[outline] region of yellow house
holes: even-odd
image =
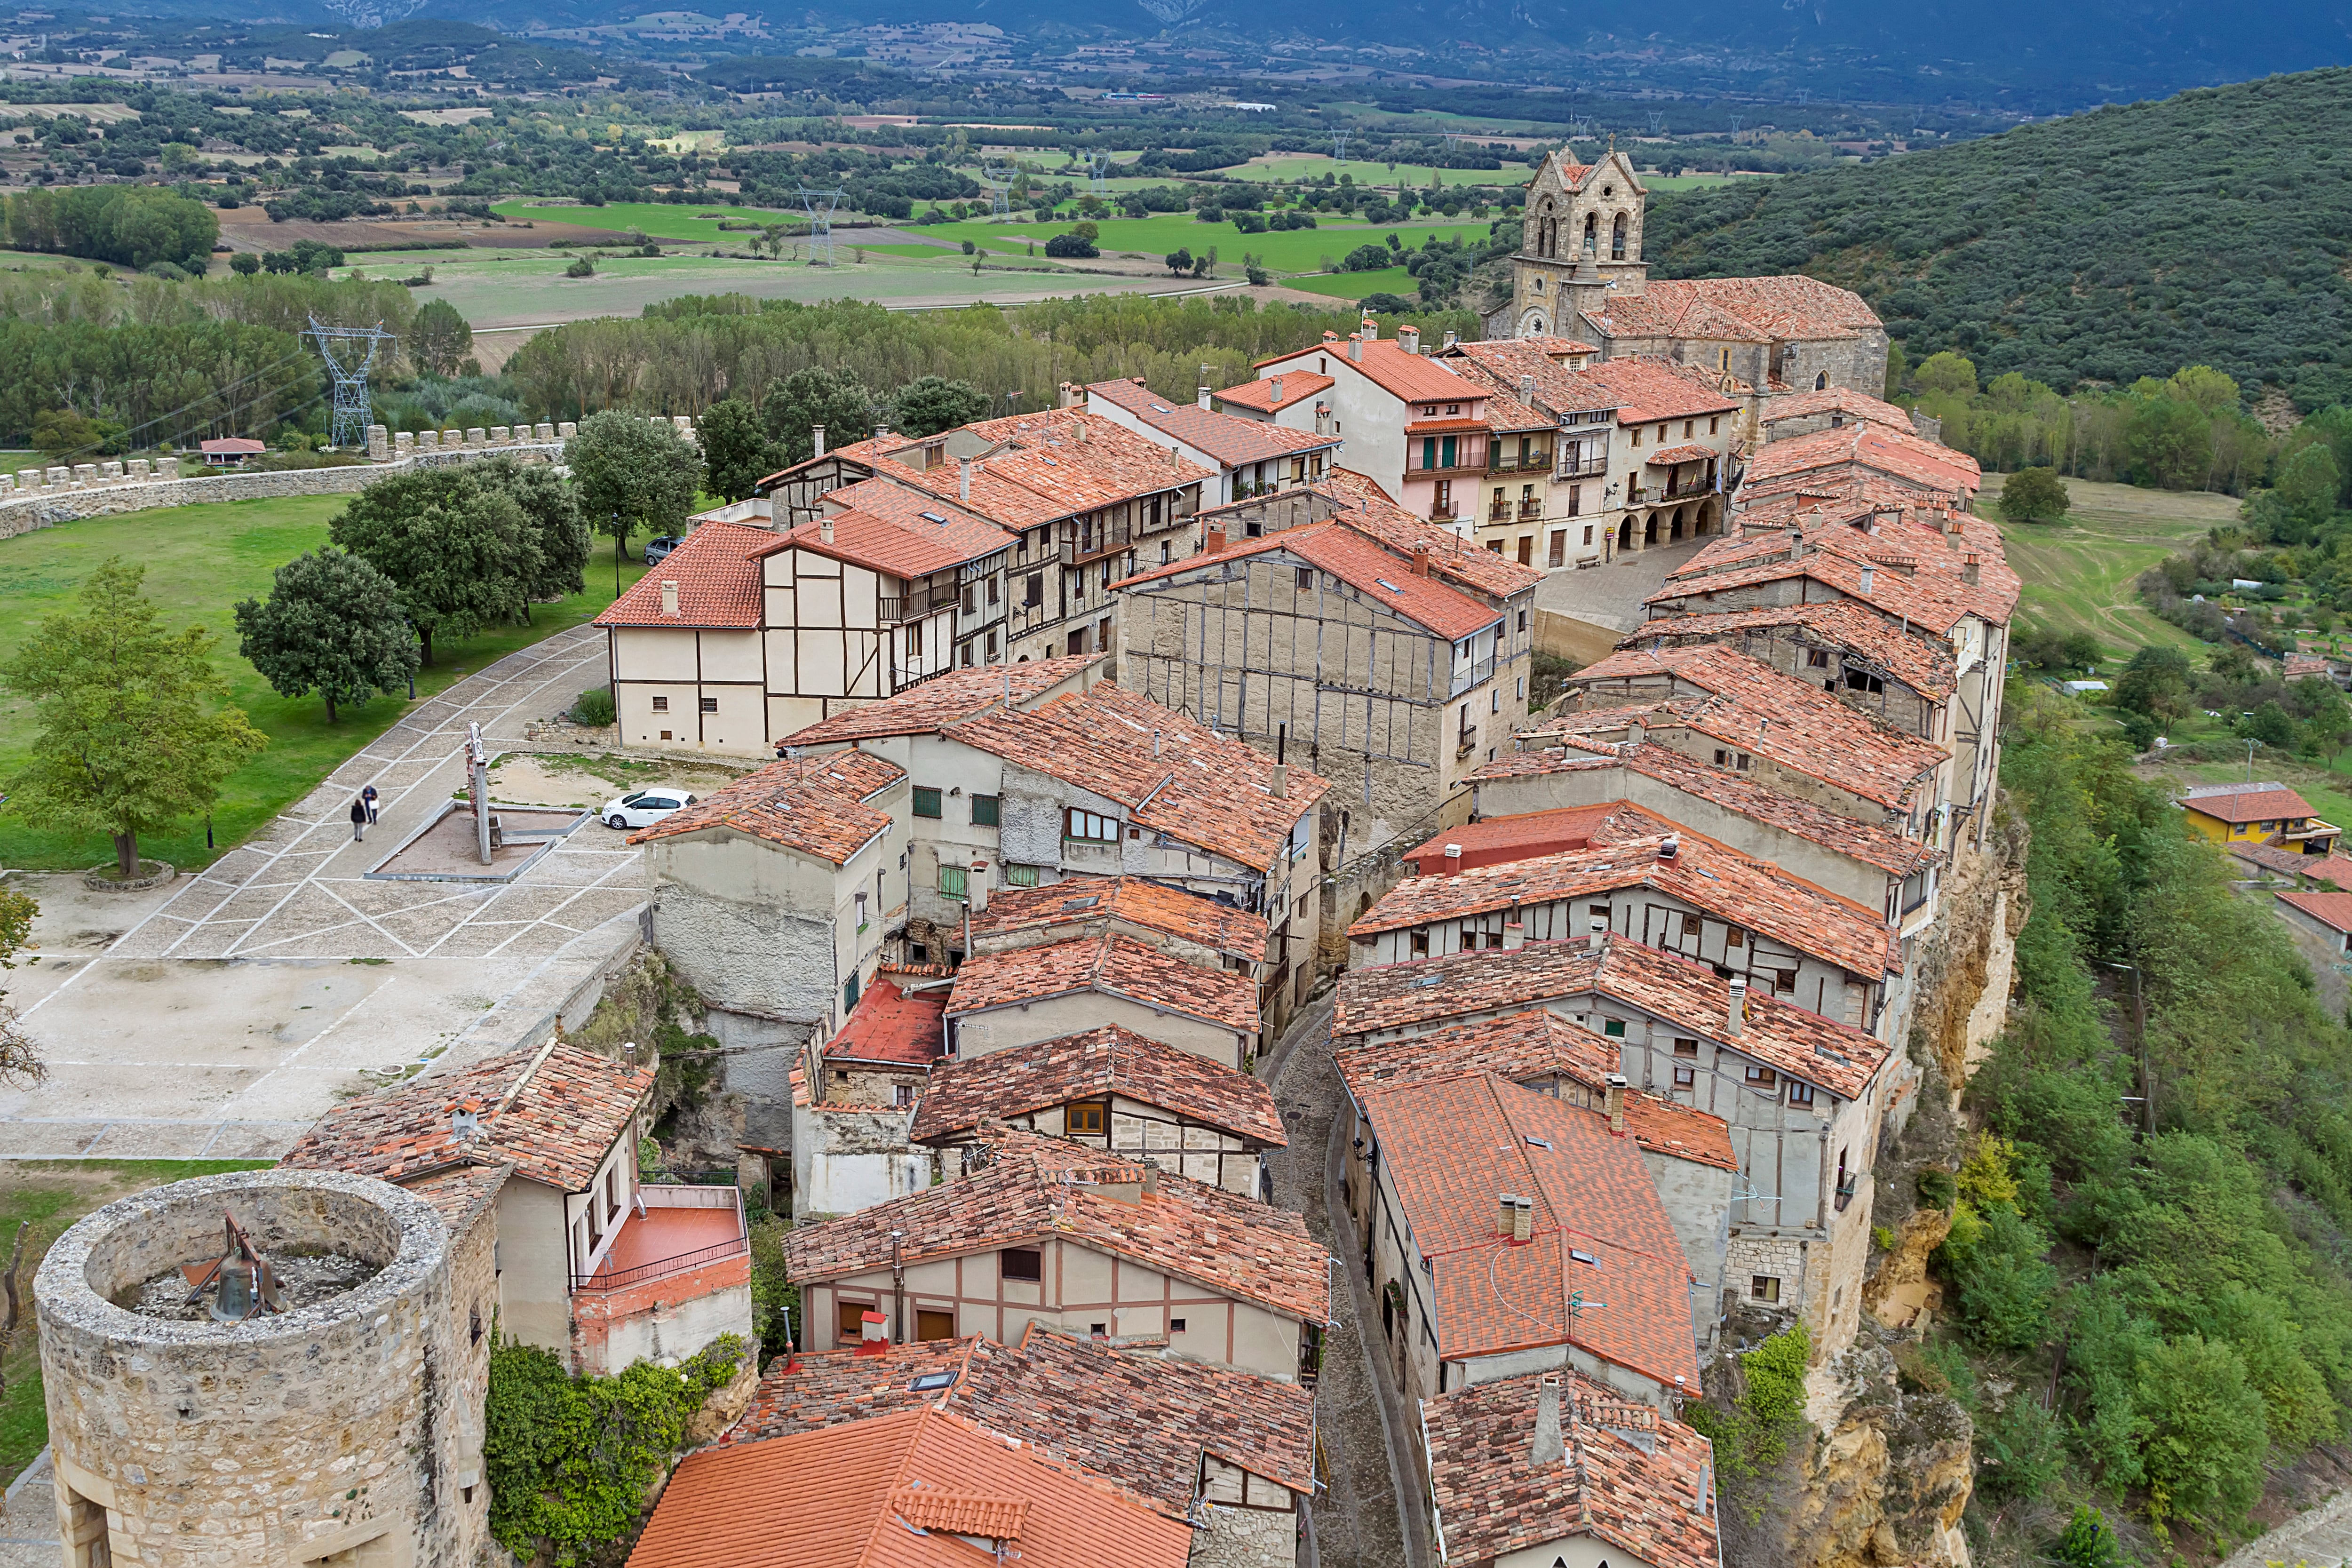
[[[2177,800],[2193,830],[2217,843],[2262,843],[2313,856],[2329,855],[2341,828],[2324,821],[2299,794],[2276,782],[2192,786]]]

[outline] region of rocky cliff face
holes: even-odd
[[[1961,1407],[1947,1395],[1904,1392],[1897,1382],[1894,1355],[1879,1331],[1866,1328],[1851,1348],[1814,1371],[1808,1380],[1808,1413],[1822,1433],[1801,1471],[1795,1500],[1780,1524],[1785,1560],[1796,1568],[1894,1568],[1899,1565],[1969,1568],[1969,1552],[1958,1523],[1973,1490],[1972,1424]]]

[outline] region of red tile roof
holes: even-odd
[[[668,556],[621,595],[593,624],[602,626],[660,626],[756,629],[762,624],[763,599],[759,555],[780,537],[771,530],[716,521],[699,523]],[[678,589],[678,614],[663,614],[662,583],[676,582]]]
[[[432,1205],[447,1224],[453,1236],[462,1233],[468,1224],[493,1202],[516,1167],[510,1162],[493,1165],[457,1167],[404,1183],[404,1189]]]
[[[1018,1131],[996,1130],[981,1140],[994,1157],[975,1173],[820,1224],[795,1227],[784,1240],[789,1278],[803,1283],[862,1273],[891,1265],[894,1231],[904,1264],[971,1255],[1052,1237],[1125,1258],[1297,1320],[1321,1323],[1328,1315],[1328,1253],[1310,1238],[1303,1218],[1204,1184],[1074,1143]]]
[[[1907,432],[1864,421],[1767,444],[1750,458],[1746,482],[1761,485],[1808,472],[1850,465],[1886,475],[1940,494],[1976,490],[1981,487],[1981,469],[1974,458]]]
[[[1941,746],[1884,722],[1735,649],[1717,643],[1668,648],[1620,650],[1569,678],[1590,706],[1547,721],[1526,733],[1570,737],[1588,731],[1606,733],[1638,717],[1654,729],[1682,725],[1893,810],[1907,809],[1917,786],[1944,764],[1948,754]],[[1643,716],[1640,700],[1623,710],[1602,707],[1595,687],[1604,681],[1624,683],[1623,692],[1657,691],[1659,704]],[[1681,688],[1695,689],[1704,696],[1668,696]]]
[[[1886,1046],[1864,1032],[1756,990],[1748,994],[1740,1033],[1727,1031],[1729,984],[1708,966],[1642,944],[1612,938],[1596,956],[1584,942],[1532,942],[1517,951],[1496,950],[1349,970],[1339,981],[1332,1026],[1334,1037],[1416,1031],[1451,1020],[1525,1009],[1596,994],[1641,1009],[1692,1037],[1714,1041],[1847,1099],[1858,1099],[1889,1053]]]
[[[1482,383],[1467,381],[1442,361],[1429,356],[1408,353],[1395,339],[1379,339],[1360,344],[1360,360],[1349,360],[1347,342],[1320,344],[1256,361],[1256,367],[1265,373],[1318,354],[1327,355],[1333,374],[1345,364],[1387,392],[1405,402],[1466,402],[1485,398],[1490,390]]]
[[[1349,468],[1333,468],[1319,489],[1349,508],[1341,518],[1353,531],[1373,539],[1402,561],[1411,561],[1417,546],[1427,548],[1432,574],[1466,590],[1500,599],[1532,591],[1544,574],[1500,554],[1466,545],[1459,534],[1433,525],[1400,507],[1376,481]]]
[[[1339,437],[1289,428],[1266,421],[1225,415],[1201,408],[1197,405],[1160,399],[1138,377],[1089,384],[1086,391],[1122,408],[1144,423],[1211,457],[1228,468],[1337,447]]]
[[[977,1058],[942,1060],[934,1067],[908,1132],[911,1142],[930,1143],[976,1131],[984,1121],[1018,1116],[1072,1101],[1115,1094],[1243,1138],[1254,1147],[1275,1148],[1287,1144],[1284,1126],[1266,1086],[1257,1078],[1116,1026],[1106,1026],[1087,1032],[1007,1048]]]
[[[1090,666],[1105,663],[1103,655],[1067,656],[1011,664],[955,669],[941,673],[888,699],[848,709],[784,737],[788,745],[810,747],[844,744],[864,739],[931,733],[1008,703],[1018,707]]]
[[[1656,1568],[1719,1568],[1722,1561],[1714,1493],[1712,1445],[1693,1428],[1662,1415],[1571,1370],[1477,1382],[1424,1403],[1430,1489],[1445,1563],[1478,1563],[1580,1537]],[[1562,1458],[1538,1466],[1533,1454],[1540,1384],[1546,1374],[1559,1377]]]
[[[1146,584],[1176,581],[1194,573],[1219,573],[1227,561],[1269,554],[1287,554],[1342,580],[1377,605],[1406,618],[1451,642],[1466,638],[1498,622],[1502,613],[1491,605],[1436,580],[1433,574],[1415,574],[1410,559],[1402,559],[1356,529],[1345,514],[1339,518],[1276,531],[1253,540],[1244,540],[1214,555],[1204,553],[1142,572],[1114,584],[1114,591],[1131,591]]]
[[[1202,894],[1136,876],[1072,877],[1034,888],[992,889],[986,910],[971,917],[972,942],[1050,931],[1067,937],[1084,931],[1101,932],[1121,923],[1178,938],[1255,963],[1265,961],[1269,925],[1261,916]]]
[[[944,1053],[943,1019],[949,988],[943,985],[911,992],[879,975],[865,989],[840,1029],[823,1045],[823,1057],[827,1063],[862,1062],[905,1067],[926,1067]]]
[[[1409,1243],[1431,1267],[1414,1271],[1429,1282],[1439,1357],[1453,1362],[1570,1342],[1672,1390],[1679,1377],[1695,1389],[1700,1380],[1690,1308],[1691,1269],[1635,1143],[1611,1134],[1606,1119],[1486,1072],[1469,1071],[1375,1089],[1360,1099],[1410,1230]],[[1534,1199],[1533,1240],[1517,1244],[1498,1229],[1497,1197],[1504,1193]],[[1594,1304],[1573,1310],[1572,1295]]]
[[[1443,353],[1474,378],[1481,380],[1499,392],[1517,393],[1530,380],[1536,403],[1554,417],[1615,407],[1620,399],[1616,391],[1580,378],[1559,363],[1555,354],[1598,353],[1591,345],[1572,344],[1547,349],[1545,344],[1565,344],[1564,339],[1511,339],[1457,343]]]
[[[1902,970],[1900,945],[1879,913],[1683,828],[1444,875],[1411,877],[1400,882],[1348,929],[1349,938],[1362,942],[1387,931],[1637,888],[1674,899],[1872,980]]]
[[[993,1559],[954,1533],[1014,1532],[992,1538],[1017,1552],[1024,1568],[1096,1568],[1111,1561],[1148,1568],[1182,1568],[1191,1552],[1191,1529],[1116,1487],[1047,1458],[950,1411],[918,1408],[814,1432],[700,1450],[681,1461],[628,1558],[629,1568],[974,1568]]]
[[[2305,879],[2331,881],[2342,889],[2352,889],[2352,860],[2333,852],[2324,856],[2308,856],[2296,849],[2273,844],[2234,840],[2222,845],[2226,855],[2273,872]]]
[[[1490,817],[1441,832],[1401,858],[1410,877],[1431,877],[1454,874],[1653,833],[1676,831],[1676,824],[1628,801],[1610,801],[1592,805]],[[1449,859],[1445,852],[1450,847],[1460,849],[1459,857]]]
[[[1882,329],[1882,321],[1857,293],[1801,275],[1732,279],[1652,279],[1641,291],[1611,293],[1601,310],[1584,313],[1614,338],[1666,337],[1739,342],[1843,340]]]
[[[782,760],[767,764],[704,798],[631,835],[627,842],[635,845],[712,830],[729,830],[814,856],[839,867],[887,831],[892,823],[889,813],[871,804],[875,796],[906,778],[904,770],[874,753],[848,751]]]
[[[1309,398],[1337,384],[1331,376],[1293,369],[1276,376],[1229,387],[1212,395],[1216,400],[1273,414]],[[1277,382],[1280,385],[1280,396],[1275,395]]]
[[[656,1073],[652,1065],[635,1068],[574,1047],[555,1045],[499,1055],[464,1070],[425,1078],[345,1102],[320,1119],[286,1154],[280,1163],[296,1168],[339,1170],[399,1184],[455,1167],[509,1164],[521,1175],[570,1193],[587,1190],[598,1167],[650,1096]],[[457,1121],[461,1114],[477,1118],[477,1131],[461,1137]]]
[[[2288,820],[2315,816],[2317,811],[2297,793],[2278,783],[2268,783],[2235,788],[2208,786],[2211,793],[2189,793],[2177,802],[2188,811],[2234,825],[2273,820]]]
[[[1976,519],[1966,520],[1956,550],[1939,527],[1916,521],[1919,514],[1883,523],[1877,534],[1850,521],[1873,516],[1872,506],[1849,502],[1831,510],[1798,515],[1804,548],[1792,558],[1787,532],[1750,527],[1739,535],[1717,539],[1675,569],[1645,605],[1672,605],[1677,614],[1696,602],[1704,610],[1711,595],[1801,577],[1874,606],[1885,616],[1943,636],[1967,614],[2005,626],[2013,615],[2021,584],[2005,562],[1998,531]],[[1979,557],[1979,583],[1967,583],[1968,555]],[[1865,593],[1860,575],[1864,565],[1874,565],[1872,586]]]
[[[1715,768],[1653,742],[1597,745],[1600,754],[1555,749],[1532,749],[1503,753],[1471,775],[1483,781],[1622,766],[1696,798],[1703,799],[1896,876],[1906,876],[1939,858],[1932,844],[1906,837],[1887,828],[1859,822],[1845,815],[1772,790],[1730,770]]]
[[[1902,408],[1850,388],[1833,386],[1824,389],[1810,389],[1766,400],[1759,419],[1768,431],[1773,424],[1794,419],[1840,414],[1879,424],[1906,435],[1916,434],[1911,418]]]
[[[1188,1515],[1199,1489],[1200,1458],[1204,1452],[1302,1495],[1313,1491],[1315,1426],[1312,1391],[1301,1384],[1173,1358],[1160,1342],[1095,1342],[1059,1333],[1032,1320],[1016,1347],[976,1338],[892,1346],[877,1355],[853,1350],[790,1358],[766,1374],[746,1415],[720,1441],[734,1444],[832,1427],[887,1412],[928,1407],[953,1412],[1052,1459],[1100,1475],[1135,1492],[1173,1518]]]
[[[1645,463],[1652,466],[1672,467],[1686,463],[1706,461],[1722,456],[1719,452],[1702,445],[1689,444],[1670,447],[1649,452],[1644,458]]]
[[[1057,697],[1027,712],[990,712],[946,730],[948,736],[1023,767],[1085,788],[1123,805],[1131,825],[1212,851],[1252,868],[1271,868],[1298,822],[1329,787],[1326,781],[1294,763],[1288,768],[1285,795],[1272,795],[1274,760],[1237,740],[1213,732],[1189,717],[1106,679],[1081,696]]]
[[[762,558],[789,550],[803,550],[904,579],[950,570],[1013,549],[1018,536],[996,523],[942,499],[878,478],[829,491],[823,499],[830,517],[805,522],[772,538],[759,553]]]
[[[1191,1016],[1241,1033],[1255,1033],[1260,1022],[1255,985],[1246,975],[1204,968],[1127,936],[1105,934],[970,956],[960,971],[946,1011],[954,1019],[983,1011],[1090,991],[1119,996],[1146,1005]]]
[[[1620,640],[1619,648],[1632,648],[1667,641],[1742,643],[1749,634],[1795,627],[1802,644],[1837,647],[1884,675],[1890,675],[1934,702],[1949,697],[1957,683],[1956,664],[1948,646],[1909,631],[1861,601],[1841,599],[1829,602],[1658,618]]]
[[[1563,383],[1559,394],[1570,406],[1580,408],[1615,407],[1620,425],[1632,426],[1664,420],[1718,416],[1738,411],[1740,399],[1721,390],[1718,378],[1658,357],[1636,355],[1595,363],[1580,370],[1560,372]]]
[[[2281,901],[2340,931],[2352,933],[2352,891],[2281,890],[2273,895]]]

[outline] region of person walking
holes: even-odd
[[[366,808],[366,820],[369,825],[375,825],[379,816],[379,800],[377,789],[371,782],[362,789],[362,797]]]
[[[368,807],[362,798],[355,797],[350,808],[349,817],[352,826],[355,843],[363,841],[364,829],[369,820]]]

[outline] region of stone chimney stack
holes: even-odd
[[[662,580],[661,584],[661,613],[667,616],[675,616],[680,614],[678,583],[674,580]]]
[[[970,504],[971,460],[971,457],[959,457],[959,500],[961,503]]]
[[[1066,381],[1059,384],[1056,406],[1061,409],[1068,409],[1080,406],[1084,400],[1081,391],[1076,384]]]
[[[1734,976],[1729,980],[1726,1031],[1731,1036],[1738,1037],[1743,1033],[1748,993],[1748,981],[1743,976]]]
[[[1378,342],[1379,332],[1377,319],[1367,313],[1360,320],[1360,333],[1364,342]]]
[[[1508,952],[1524,948],[1526,937],[1524,922],[1515,921],[1506,922],[1503,933],[1503,950]]]
[[[1511,1236],[1514,1227],[1517,1200],[1514,1194],[1501,1193],[1498,1196],[1498,1211],[1496,1235],[1502,1237]]]
[[[1530,1458],[1534,1466],[1539,1467],[1563,1462],[1566,1453],[1561,1413],[1562,1380],[1559,1372],[1543,1373],[1538,1383],[1536,1426]]]
[[[1286,763],[1276,763],[1270,773],[1269,795],[1274,798],[1286,798],[1287,794],[1287,768]]]
[[[1511,1238],[1514,1244],[1525,1244],[1532,1241],[1532,1225],[1533,1199],[1527,1196],[1518,1196],[1514,1199],[1514,1206]]]
[[[812,426],[814,458],[822,458],[825,454],[825,426],[820,423]]]
[[[1412,573],[1417,576],[1427,577],[1430,572],[1430,552],[1427,544],[1415,543],[1412,563]]]
[[[967,881],[968,906],[975,916],[984,913],[988,906],[988,881],[989,861],[976,858],[970,865]]]
[[[1622,1135],[1626,1130],[1624,1106],[1628,1082],[1623,1075],[1612,1073],[1605,1078],[1604,1110],[1609,1121],[1611,1132],[1614,1135]]]
[[[1360,363],[1364,340],[1363,333],[1351,333],[1347,342],[1347,357],[1352,363]]]
[[[1589,949],[1597,954],[1605,949],[1610,930],[1609,917],[1593,915],[1589,918]]]
[[[1409,354],[1418,355],[1420,352],[1420,332],[1416,326],[1407,325],[1401,327],[1398,336],[1398,342],[1402,351]]]
[[[829,512],[820,516],[819,526],[819,534],[821,544],[831,545],[835,541],[835,532],[833,518]]]
[[[1197,387],[1197,405],[1202,411],[1211,411],[1213,392],[1209,386],[1203,384]]]
[[[1972,586],[1980,584],[1980,556],[1973,552],[1965,555],[1963,561],[1963,581]]]
[[[1644,742],[1646,736],[1645,723],[1637,719],[1629,723],[1627,744],[1638,746]]]

